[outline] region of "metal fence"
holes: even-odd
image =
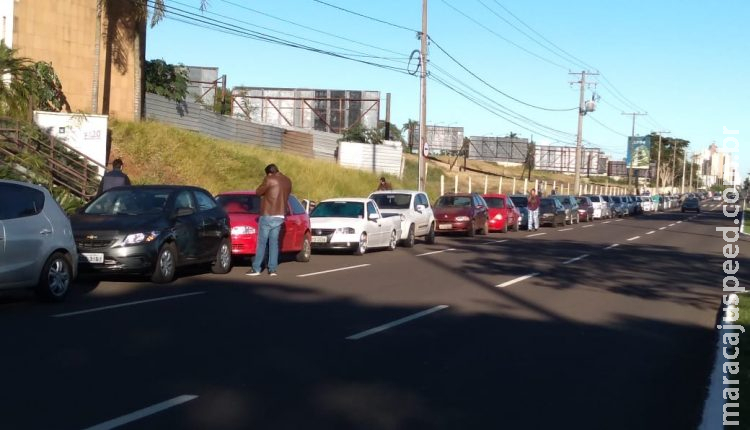
[[[506,162],[515,163],[525,163],[528,151],[529,143],[528,139],[522,138],[498,137],[472,136],[470,138],[469,151],[468,155],[470,159],[480,159],[486,161]]]

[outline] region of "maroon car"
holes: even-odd
[[[510,197],[504,194],[484,194],[482,196],[487,205],[489,213],[489,230],[506,232],[511,228],[515,231],[519,231],[520,225],[521,215],[519,210],[514,204]]]
[[[489,232],[489,220],[487,204],[479,193],[450,193],[439,197],[433,206],[433,210],[437,226],[437,232],[463,232],[468,236],[474,236],[475,233],[486,234]]]

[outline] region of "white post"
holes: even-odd
[[[539,181],[537,178],[535,181],[535,188],[537,191],[538,194],[539,192]]]
[[[484,194],[487,194],[488,188],[488,177],[489,176],[485,175],[484,186]]]
[[[471,193],[472,191],[472,178],[469,174],[468,179],[468,192]]]
[[[527,194],[528,192],[528,178],[524,178],[524,183],[523,194]]]
[[[440,182],[440,195],[442,195],[446,192],[444,192],[445,188],[445,176],[443,175],[441,175]]]
[[[556,191],[556,185],[557,187],[556,180],[553,180],[552,190],[555,191]]]
[[[500,177],[499,181],[498,192],[498,193],[502,193],[502,187],[503,181],[503,177]]]
[[[512,186],[512,194],[515,194],[516,192],[516,179],[514,176]]]
[[[458,175],[454,176],[454,193],[457,193],[458,191]]]

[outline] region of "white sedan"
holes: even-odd
[[[401,235],[401,220],[400,216],[383,217],[374,200],[365,198],[338,198],[320,201],[310,215],[312,235],[311,244],[313,250],[320,249],[350,249],[357,255],[362,255],[370,248],[386,248],[390,250],[394,250]]]

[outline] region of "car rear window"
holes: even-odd
[[[471,202],[472,200],[470,196],[441,196],[438,200],[434,206],[439,207],[462,207],[471,206]]]
[[[504,208],[505,206],[505,202],[504,198],[496,197],[484,197],[488,207],[497,209],[498,208]]]
[[[600,202],[600,200],[599,196],[591,196],[590,199],[593,202]]]
[[[527,207],[528,201],[527,197],[523,196],[515,196],[511,197],[511,199],[516,207]]]
[[[234,213],[257,214],[260,212],[260,197],[253,194],[224,194],[217,196],[216,200],[224,209],[228,213]]]
[[[411,200],[411,195],[402,193],[378,193],[370,196],[377,204],[380,209],[409,209]]]
[[[0,220],[5,220],[25,217],[39,214],[43,210],[45,198],[43,193],[37,189],[17,184],[5,183],[0,185],[0,202],[3,202],[0,206]]]

